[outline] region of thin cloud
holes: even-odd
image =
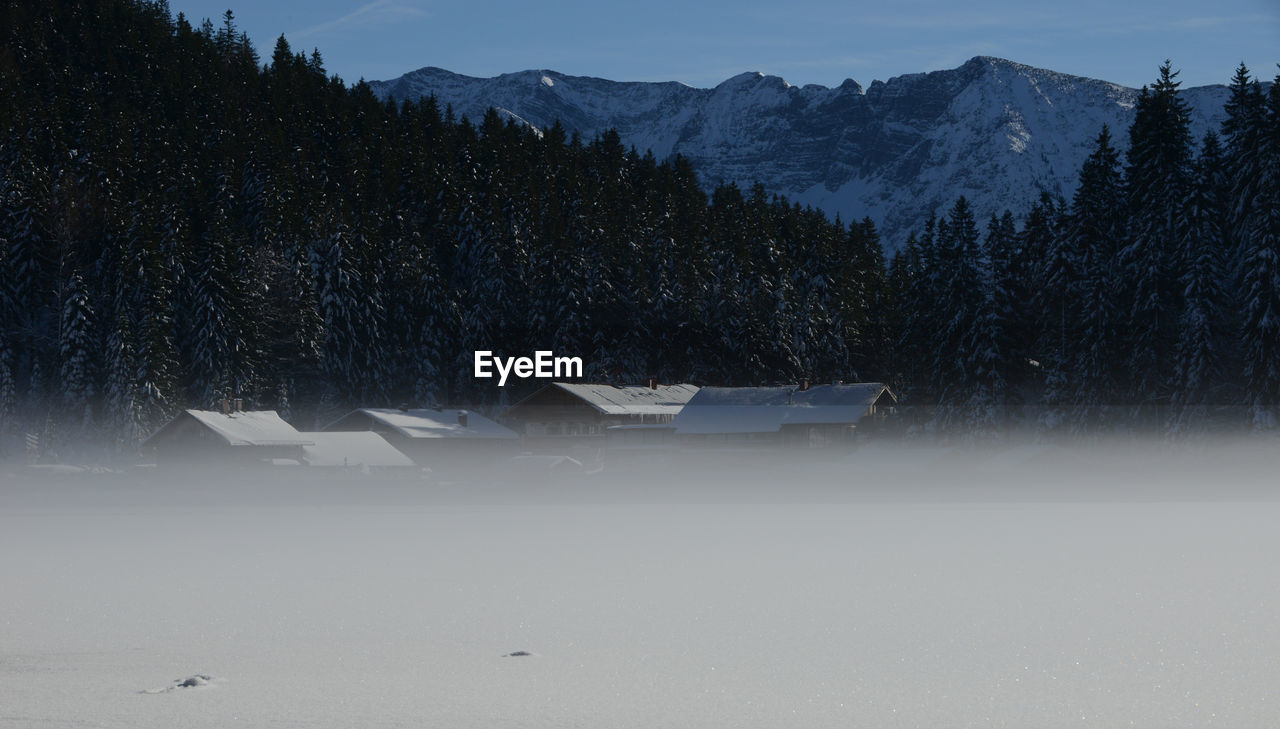
[[[1274,23],[1280,21],[1280,16],[1275,15],[1257,14],[1245,16],[1230,16],[1226,17],[1218,16],[1188,18],[1169,22],[1169,26],[1179,28],[1199,28],[1218,27],[1226,25],[1240,25],[1270,22]]]
[[[1244,29],[1271,24],[1280,23],[1280,14],[1259,14],[1232,16],[1201,16],[1153,22],[1142,22],[1101,25],[1089,29],[1094,35],[1119,35],[1133,33],[1146,33],[1219,28],[1231,26]]]
[[[305,37],[324,34],[341,29],[364,28],[396,24],[409,19],[428,17],[429,13],[425,9],[394,0],[375,0],[341,17],[287,34],[292,38],[300,39]]]
[[[857,23],[864,26],[896,29],[921,30],[1021,29],[1042,27],[1048,25],[1062,27],[1063,19],[1060,15],[996,14],[983,15],[967,13],[955,14],[940,14],[885,16],[867,16],[858,18]]]

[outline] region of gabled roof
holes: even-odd
[[[856,424],[883,394],[893,397],[885,385],[878,383],[859,383],[847,385],[818,385],[802,391],[795,387],[704,387],[692,398],[673,422],[677,435],[702,434],[759,433],[776,432],[787,425]]]
[[[676,415],[698,391],[699,387],[689,384],[659,385],[655,388],[641,385],[629,386],[618,386],[602,384],[552,383],[551,384],[577,397],[605,415]]]
[[[357,466],[380,467],[412,467],[416,464],[378,434],[370,431],[338,432],[309,432],[300,434],[312,440],[314,444],[303,447],[303,459],[308,465],[330,467]]]
[[[187,410],[150,437],[148,442],[166,431],[176,422],[184,416],[192,418],[232,446],[298,446],[309,445],[313,442],[298,432],[274,411],[243,411],[228,413],[199,410]]]
[[[457,438],[486,439],[517,439],[518,435],[508,428],[473,411],[454,409],[435,410],[425,409],[364,408],[349,413],[325,428],[329,432],[352,417],[363,415],[407,438],[420,439]],[[460,424],[461,415],[465,415],[466,426]]]

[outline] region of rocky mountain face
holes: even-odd
[[[956,69],[900,76],[864,88],[851,79],[832,89],[816,85],[794,86],[776,76],[745,72],[707,90],[676,83],[620,82],[531,70],[488,78],[469,77],[428,67],[391,81],[370,83],[376,94],[403,99],[434,95],[440,104],[477,121],[489,107],[541,129],[557,122],[587,138],[614,127],[626,143],[664,158],[677,153],[690,158],[707,187],[730,181],[746,186],[759,181],[770,191],[852,221],[868,215],[880,225],[888,249],[896,248],[933,212],[943,212],[960,194],[968,197],[981,219],[1008,209],[1021,215],[1045,192],[1070,199],[1079,169],[1104,123],[1124,147],[1139,91],[1116,84],[1035,68],[992,57],[975,57]],[[1192,110],[1192,132],[1197,140],[1221,123],[1226,86],[1207,86],[1183,90]]]

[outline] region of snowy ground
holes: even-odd
[[[660,484],[649,491],[598,480],[561,489],[539,484],[516,490],[336,482],[143,482],[114,478],[0,480],[0,727],[762,727],[1262,727],[1280,724],[1280,559],[1280,501],[1252,486],[1274,482],[1274,470],[1204,468],[1166,498],[1150,493],[1164,478],[1111,466],[1064,473],[1061,460],[1030,450],[959,468],[945,451],[810,469],[788,482],[782,469],[744,469],[764,476],[753,485],[742,475],[713,484]],[[1037,471],[1082,488],[1070,498],[1018,495]],[[899,483],[879,491],[867,485],[894,472]],[[199,675],[201,685],[175,688],[176,681]]]

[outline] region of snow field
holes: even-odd
[[[589,502],[495,493],[471,503],[428,487],[291,484],[263,483],[110,486],[79,482],[0,484],[0,727],[189,727],[264,726],[635,727],[1266,726],[1280,719],[1274,700],[1280,632],[1275,502],[838,501],[812,504],[795,484],[775,503],[741,503],[718,487],[675,503]],[[150,693],[198,673],[212,677],[207,685]]]

